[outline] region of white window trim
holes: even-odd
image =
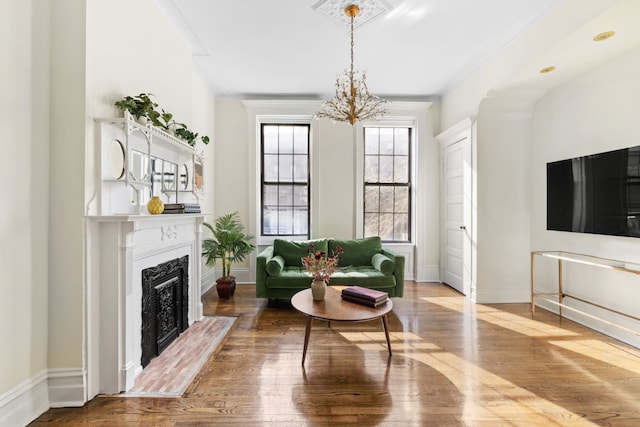
[[[309,174],[311,183],[310,190],[310,218],[309,231],[311,238],[314,234],[314,220],[318,214],[318,196],[313,189],[313,183],[317,179],[318,139],[318,122],[312,117],[321,105],[321,101],[255,100],[244,100],[243,104],[247,110],[247,130],[250,160],[249,159],[251,180],[254,184],[250,191],[250,196],[253,203],[250,216],[250,233],[256,237],[258,246],[272,245],[274,240],[281,237],[275,236],[261,236],[261,180],[260,173],[261,157],[260,140],[261,125],[270,123],[289,124],[310,124],[310,169]],[[286,236],[286,240],[307,240],[302,236]]]
[[[410,199],[411,203],[410,213],[411,218],[409,242],[393,242],[385,245],[398,245],[413,246],[415,241],[416,231],[416,200],[417,154],[417,145],[418,121],[416,117],[396,116],[390,116],[380,119],[356,124],[356,151],[355,155],[356,163],[356,175],[357,179],[356,192],[356,237],[362,238],[364,233],[364,133],[363,131],[364,127],[407,127],[411,128],[410,153],[411,163],[410,167],[411,171],[410,177],[411,183]]]

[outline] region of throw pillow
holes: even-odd
[[[329,243],[329,251],[333,251],[339,245],[344,251],[339,266],[364,266],[371,265],[372,256],[382,251],[382,246],[380,237],[375,236],[361,239],[343,240],[331,240]]]
[[[319,240],[297,241],[292,241],[279,239],[275,239],[273,247],[274,247],[273,254],[275,256],[281,256],[284,260],[285,265],[290,266],[297,266],[301,267],[302,263],[301,259],[307,255],[310,247],[312,246],[314,251],[319,250],[327,252],[328,247],[327,240],[323,239]]]
[[[274,256],[276,257],[272,257],[267,263],[266,266],[266,270],[269,275],[273,276],[277,275],[281,272],[284,267],[285,263],[284,259],[280,256]]]
[[[380,271],[385,275],[390,275],[394,272],[395,268],[395,264],[390,258],[385,255],[378,253],[373,256],[371,262],[373,267]]]

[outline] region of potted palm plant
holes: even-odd
[[[215,266],[217,260],[220,259],[222,264],[222,276],[216,280],[216,289],[220,298],[229,298],[235,293],[235,277],[230,275],[231,264],[235,262],[241,262],[256,248],[251,242],[253,236],[245,234],[243,225],[240,220],[238,212],[224,215],[217,218],[214,225],[205,222],[203,225],[211,231],[213,238],[207,238],[203,240],[202,247],[202,255],[205,259],[205,264],[210,267]]]

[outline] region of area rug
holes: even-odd
[[[153,397],[181,397],[212,355],[217,352],[230,332],[237,318],[233,317],[206,317],[201,321],[195,322],[158,356],[153,359],[136,379],[133,388],[121,395],[125,396],[138,397],[142,396]]]

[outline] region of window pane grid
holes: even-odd
[[[365,139],[364,166],[364,236],[380,236],[383,241],[392,242],[410,242],[411,185],[410,178],[410,150],[411,128],[405,127],[365,127],[364,132]]]
[[[261,128],[262,166],[262,235],[269,236],[309,236],[309,193],[310,189],[309,168],[309,143],[310,125],[274,124],[263,124]]]

